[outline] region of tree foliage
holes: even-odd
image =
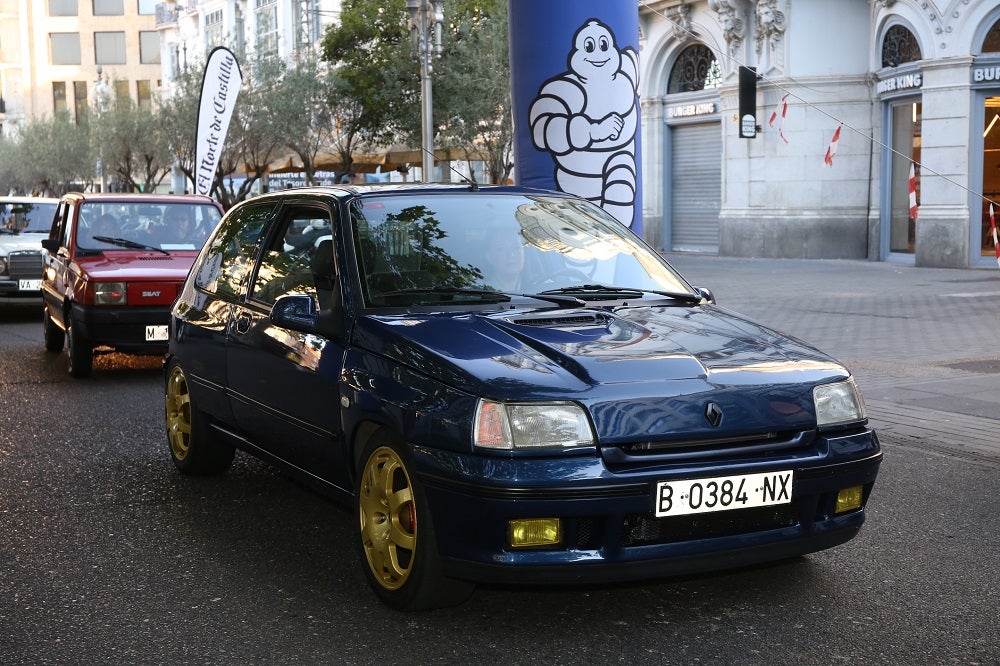
[[[504,183],[509,177],[512,167],[513,125],[511,107],[508,44],[507,0],[454,0],[447,5],[451,12],[445,17],[450,29],[445,31],[443,53],[435,71],[441,72],[435,81],[435,118],[441,144],[463,149],[471,160],[484,161],[489,182]]]
[[[45,195],[58,196],[83,183],[92,182],[95,164],[89,141],[89,126],[85,123],[76,125],[65,111],[51,116],[34,118],[23,124],[14,140],[3,140],[0,145],[0,185],[4,192],[11,190],[27,193],[33,192]]]
[[[152,192],[170,172],[172,165],[172,155],[164,136],[158,113],[137,105],[130,96],[115,94],[109,101],[108,109],[96,109],[89,116],[92,120],[91,136],[93,153],[99,156],[107,176],[114,178],[117,187],[123,191]]]
[[[464,149],[470,158],[485,161],[491,182],[505,182],[511,168],[512,130],[510,103],[506,0],[452,0],[444,4],[442,54],[432,65],[434,145]],[[420,100],[420,72],[408,31],[408,17],[404,0],[344,0],[340,23],[328,28],[322,43],[324,59],[333,64],[341,84],[337,94],[352,101],[357,109],[355,133],[366,140],[384,145],[399,141],[415,147],[421,145]]]

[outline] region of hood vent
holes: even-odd
[[[606,326],[612,318],[600,313],[575,313],[570,315],[539,317],[504,318],[509,323],[523,326],[546,327],[583,327]]]

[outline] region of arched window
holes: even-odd
[[[1000,19],[992,26],[983,43],[982,50],[983,53],[992,52],[1000,52]]]
[[[922,59],[919,43],[913,33],[901,25],[893,25],[887,31],[884,37],[882,51],[882,67],[894,67],[907,62],[917,61]]]
[[[698,91],[706,89],[718,88],[721,84],[722,77],[718,63],[711,49],[701,44],[695,44],[684,49],[678,57],[670,73],[667,94]]]

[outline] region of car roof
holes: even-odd
[[[160,203],[186,203],[209,204],[217,205],[216,201],[208,196],[193,194],[167,194],[145,193],[89,193],[71,192],[63,195],[62,200],[68,200],[88,202],[137,202]]]
[[[26,195],[21,196],[17,195],[11,195],[7,196],[0,196],[0,204],[17,203],[33,203],[54,204],[58,204],[59,200],[58,198],[45,197],[38,197]]]
[[[267,198],[285,198],[299,196],[332,196],[340,198],[356,196],[387,194],[434,194],[463,192],[484,192],[518,194],[548,194],[560,196],[573,196],[558,192],[517,186],[493,185],[474,185],[470,183],[430,183],[418,182],[402,183],[341,184],[300,187],[272,191],[245,201],[252,201]]]

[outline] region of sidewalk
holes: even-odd
[[[839,358],[855,375],[877,432],[908,440],[908,444],[973,459],[1000,462],[1000,270],[920,268],[890,263],[865,261],[753,259],[667,253],[663,256],[694,284],[712,289],[719,304],[804,340]]]

